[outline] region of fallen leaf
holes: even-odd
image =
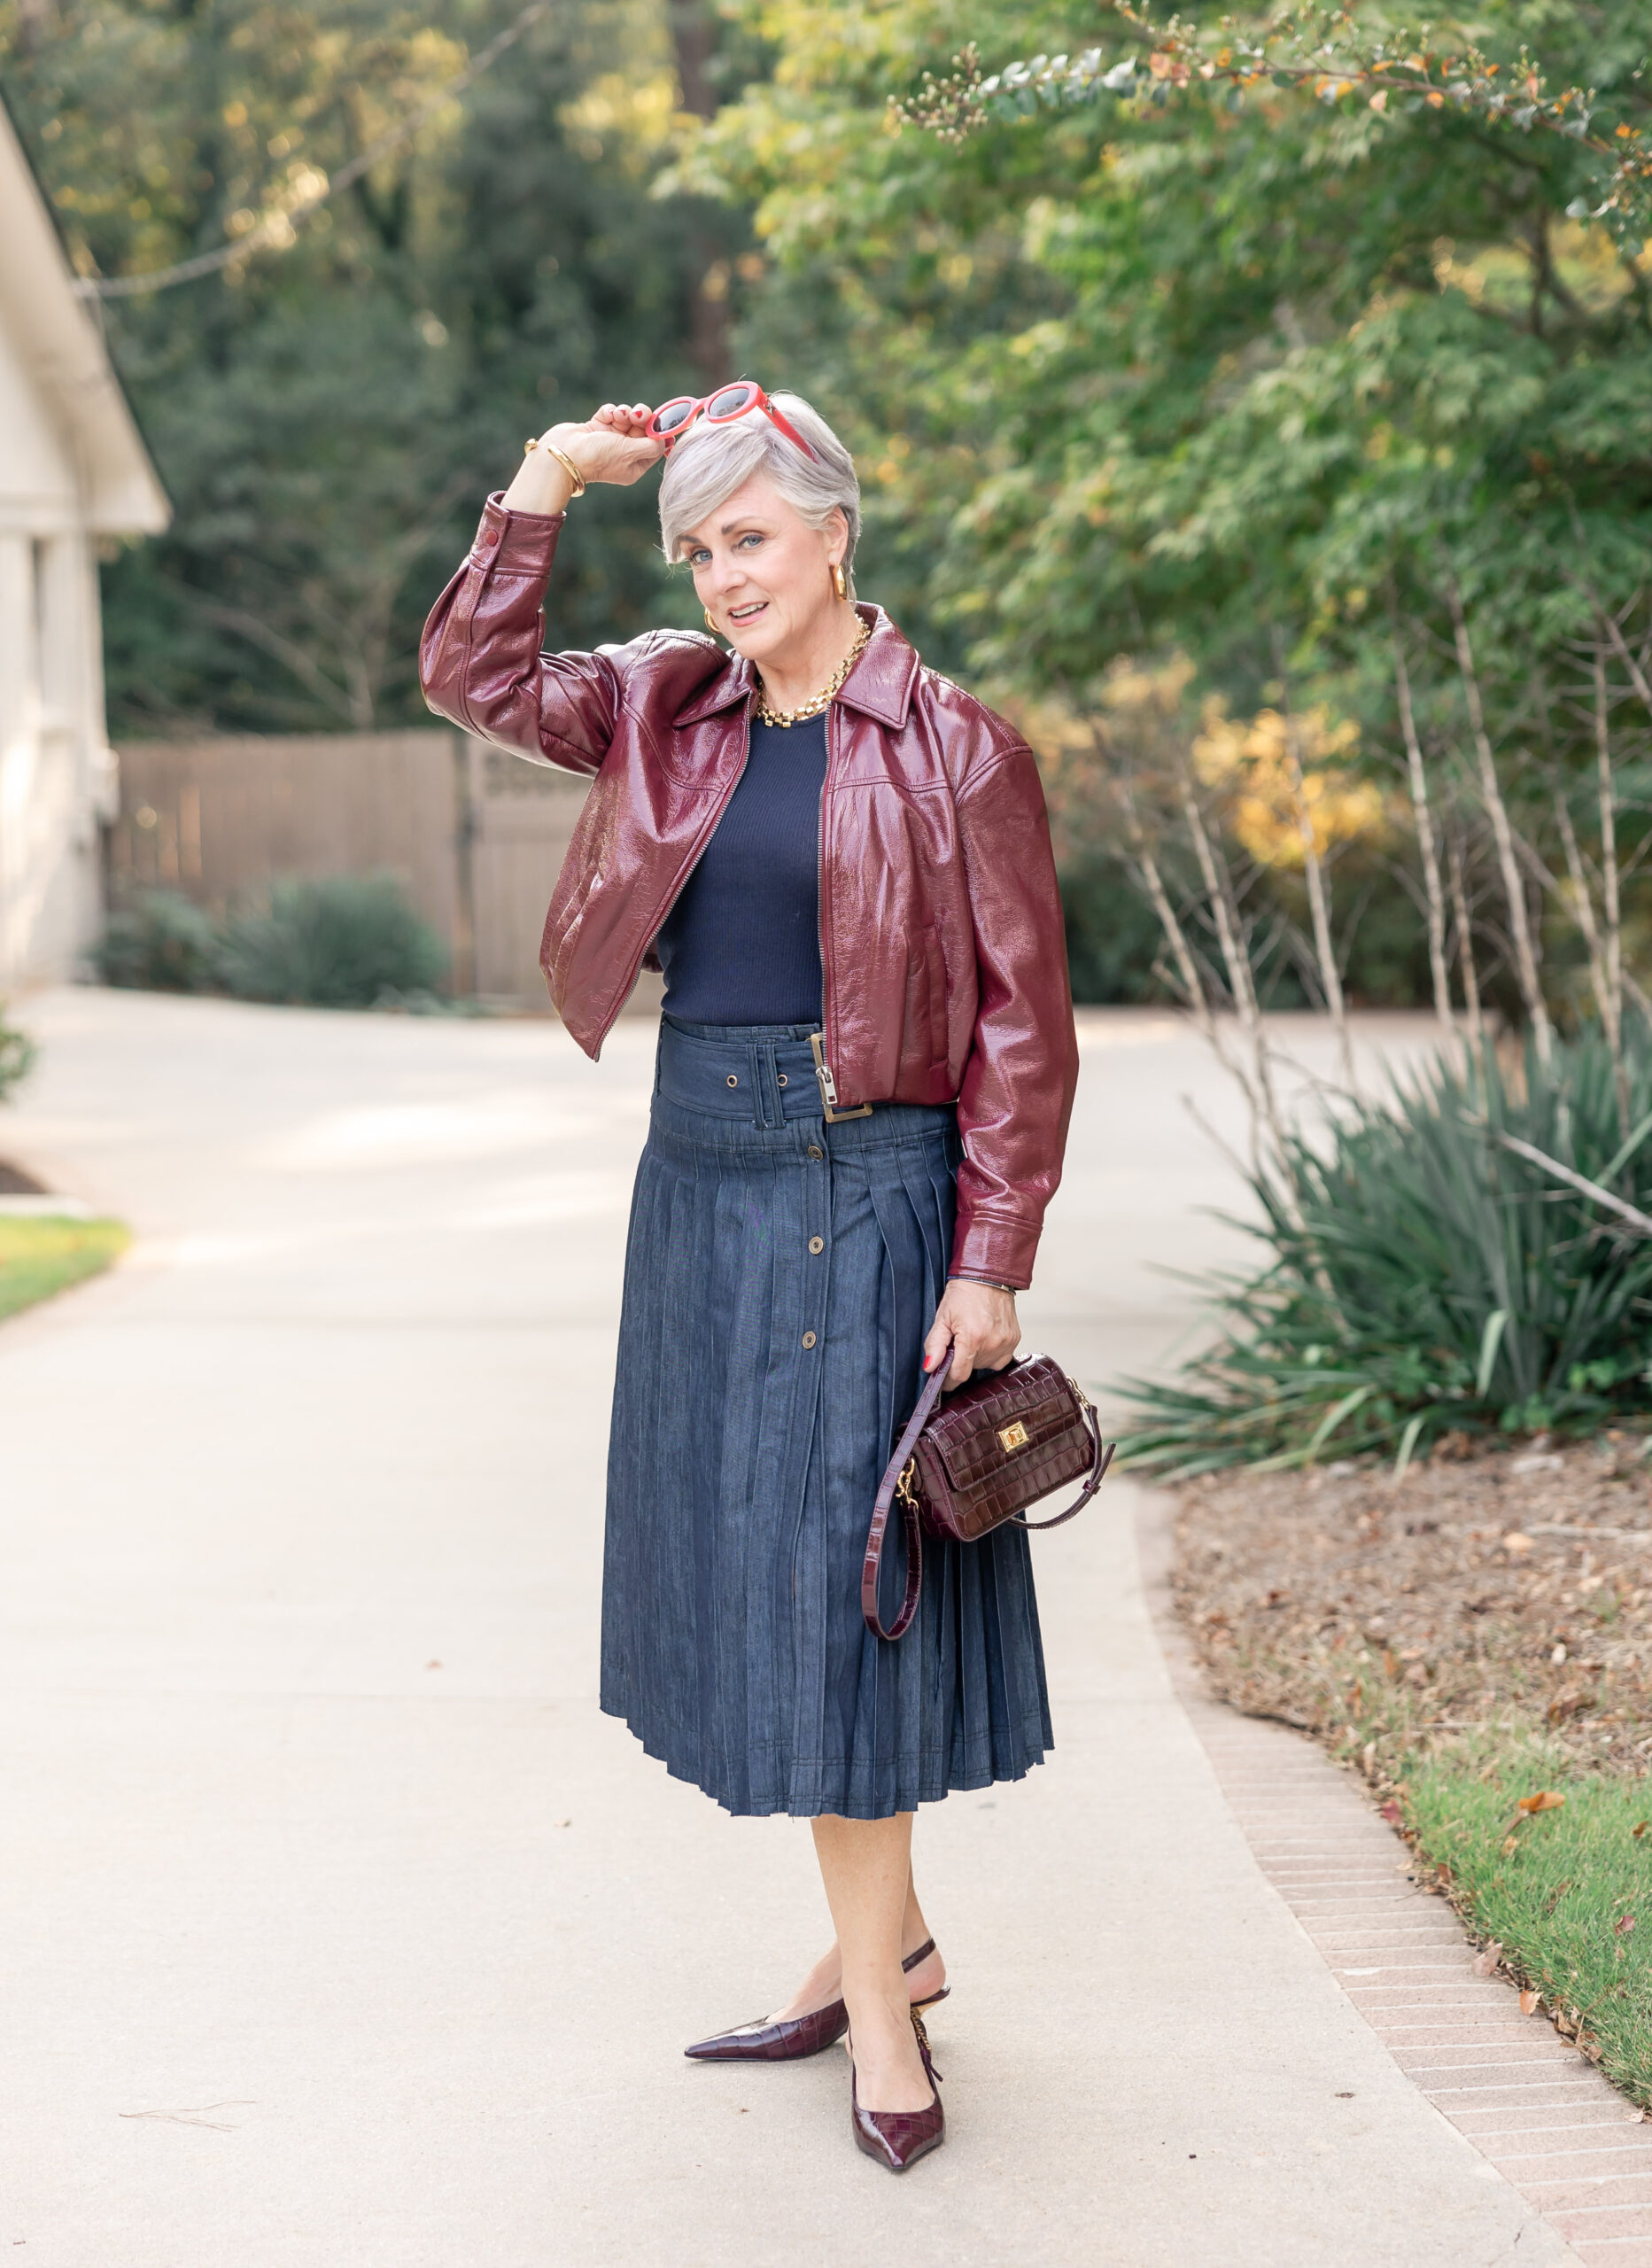
[[[1513,1531],[1505,1534],[1501,1540],[1503,1549],[1512,1554],[1520,1555],[1531,1550],[1533,1547],[1532,1538],[1518,1531]]]
[[[1400,1824],[1402,1814],[1400,1806],[1395,1802],[1391,1800],[1380,1806],[1379,1815],[1391,1825],[1397,1826]]]
[[[1634,1838],[1639,1839],[1644,1837],[1652,1826],[1652,1821],[1643,1820],[1635,1825],[1632,1830],[1632,1834]]]
[[[1477,1955],[1472,1965],[1474,1974],[1488,1977],[1496,1973],[1503,1953],[1503,1946],[1501,1941],[1492,1941]]]
[[[1503,1856],[1512,1855],[1518,1849],[1518,1837],[1512,1833],[1506,1837],[1501,1847]]]
[[[1537,2012],[1541,2005],[1541,1996],[1538,1992],[1529,1989],[1522,1992],[1519,1998],[1519,2003],[1522,2014],[1529,2016]]]
[[[1562,1807],[1566,1799],[1563,1794],[1550,1790],[1541,1790],[1520,1798],[1517,1806],[1520,1813],[1528,1815]]]
[[[255,2107],[248,2099],[232,2099],[203,2106],[174,2110],[154,2109],[117,2113],[120,2118],[129,2120],[149,2120],[206,2127],[217,2131],[231,2132],[237,2131],[237,2123],[214,2118],[209,2114],[235,2108]]]
[[[1621,1938],[1626,1936],[1636,1928],[1636,1916],[1633,1914],[1625,1913],[1614,1923],[1614,1933]]]
[[[1391,1649],[1384,1649],[1383,1658],[1384,1670],[1390,1678],[1396,1678],[1400,1674],[1400,1662]]]

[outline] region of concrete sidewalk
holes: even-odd
[[[120,1274],[0,1329],[0,1940],[4,1946],[1,2249],[27,2247],[31,2268],[1349,2268],[1569,2261],[1559,2238],[1404,2078],[1258,1867],[1170,1683],[1142,1599],[1128,1485],[1037,1547],[1057,1733],[1055,1757],[1023,1785],[950,1799],[919,1821],[920,1874],[955,1984],[934,2026],[951,2132],[948,2149],[897,2185],[852,2148],[842,2058],[755,2071],[687,2066],[682,2042],[772,2005],[824,1940],[827,1925],[803,1823],[732,1821],[663,1774],[594,1705],[604,1437],[626,1205],[650,1087],[651,1030],[624,1023],[594,1070],[555,1027],[334,1016],[83,991],[21,1004],[44,1049],[39,1076],[0,1125],[0,1150],[134,1221],[143,1240]],[[1196,1045],[1166,1018],[1088,1017],[1084,1087],[1028,1331],[1090,1378],[1152,1361],[1186,1316],[1152,1264],[1193,1265],[1237,1244],[1193,1208],[1235,1201],[1230,1174],[1176,1105],[1183,1091],[1231,1132],[1234,1106]]]

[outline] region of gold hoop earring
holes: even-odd
[[[830,570],[833,586],[838,601],[846,601],[849,594],[848,579],[842,563],[834,563]]]
[[[715,633],[717,626],[713,616],[709,609],[702,609],[706,628]]]

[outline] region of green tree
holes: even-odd
[[[1124,10],[777,4],[754,10],[779,56],[772,75],[725,108],[677,176],[748,203],[772,268],[742,332],[748,359],[812,377],[832,409],[844,408],[869,472],[870,563],[923,642],[1001,695],[1091,707],[1118,657],[1194,659],[1190,714],[1214,697],[1233,712],[1322,703],[1362,727],[1362,761],[1405,774],[1395,627],[1420,745],[1449,796],[1482,776],[1475,700],[1515,831],[1553,881],[1552,904],[1576,897],[1565,827],[1599,858],[1595,664],[1604,652],[1612,791],[1632,852],[1647,791],[1648,621],[1640,598],[1652,507],[1648,275],[1628,209],[1590,219],[1613,187],[1606,144],[1640,147],[1643,10],[1499,0],[1483,12],[1476,70],[1488,86],[1544,71],[1549,89],[1599,89],[1586,128],[1571,96],[1536,128],[1493,103],[1419,91],[1438,61],[1410,71],[1411,92],[1258,68],[1200,79],[1245,27],[1200,11],[1160,72],[1151,35]],[[888,105],[938,77],[966,34],[989,70],[1040,50],[1089,49],[1077,99],[1002,89],[963,138],[893,123]],[[1466,853],[1471,874],[1499,866],[1483,811]],[[1363,9],[1353,20],[1369,58],[1384,19]],[[1517,936],[1500,942],[1522,990]]]
[[[516,12],[504,0],[469,0],[439,32],[394,0],[338,0],[300,12],[251,0],[10,0],[0,11],[0,67],[82,275],[115,278],[153,271],[275,222],[275,245],[178,288],[103,303],[112,345],[178,509],[173,532],[112,563],[105,586],[112,715],[117,731],[155,731],[182,718],[261,728],[341,728],[420,718],[413,653],[424,609],[463,548],[485,493],[507,478],[526,434],[597,398],[679,391],[706,339],[706,275],[744,245],[741,217],[706,204],[652,198],[651,176],[676,128],[678,40],[695,31],[699,12],[652,0],[586,0],[539,19],[492,71],[334,198],[305,215],[306,196],[433,96]],[[629,633],[684,603],[655,555],[649,498],[604,493],[589,500],[555,591],[555,633],[571,643]],[[701,37],[699,86],[715,85],[715,44]]]

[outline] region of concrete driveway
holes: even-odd
[[[921,1877],[955,1985],[935,2025],[950,2145],[898,2185],[852,2148],[843,2058],[749,2071],[686,2065],[683,2042],[773,2005],[827,1931],[805,1825],[731,1820],[666,1775],[594,1707],[602,1470],[625,1209],[651,1083],[651,1029],[624,1022],[594,1069],[555,1026],[320,1014],[84,990],[21,1003],[43,1068],[0,1129],[0,1151],[134,1222],[140,1241],[119,1273],[0,1329],[0,1945],[4,1945],[0,2241],[41,2268],[1052,2268],[1553,2263],[1565,2248],[1402,2077],[1258,1868],[1169,1682],[1142,1601],[1128,1483],[1038,1546],[1057,1751],[1024,1785],[951,1798],[919,1822]],[[1159,1359],[1191,1311],[1156,1267],[1199,1264],[1241,1245],[1197,1208],[1236,1202],[1234,1177],[1177,1097],[1237,1135],[1235,1106],[1198,1045],[1162,1015],[1091,1014],[1067,1181],[1052,1215],[1028,1334],[1095,1380]]]

